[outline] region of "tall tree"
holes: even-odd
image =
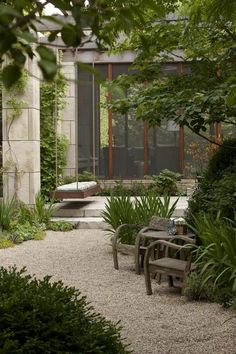
[[[236,124],[236,80],[235,71],[236,49],[236,4],[228,0],[197,0],[191,1],[183,0],[178,2],[175,14],[170,14],[164,18],[157,18],[155,12],[150,12],[146,18],[145,25],[141,30],[135,30],[120,48],[130,48],[138,54],[133,66],[139,71],[132,76],[120,78],[119,83],[126,91],[131,86],[134,93],[127,98],[123,98],[110,103],[109,107],[116,111],[125,112],[130,109],[135,109],[137,117],[148,120],[150,124],[160,124],[162,120],[173,120],[178,124],[188,127],[197,134],[205,136],[204,132],[208,130],[210,124],[217,122],[224,122],[232,126]],[[183,70],[167,76],[163,75],[163,63],[172,61],[182,63]],[[224,9],[221,8],[224,2]]]
[[[121,32],[129,33],[133,27],[140,27],[144,22],[145,12],[152,9],[158,12],[163,12],[165,0],[129,0],[128,2],[123,0],[70,0],[44,0],[40,1],[22,0],[2,0],[0,6],[0,60],[2,61],[4,57],[8,57],[10,61],[9,65],[4,68],[2,78],[5,85],[9,87],[18,79],[21,74],[27,56],[32,58],[37,54],[39,57],[38,63],[45,79],[51,79],[55,76],[57,69],[56,57],[52,50],[46,45],[38,42],[37,28],[46,20],[50,23],[56,25],[56,29],[48,30],[48,39],[52,46],[56,44],[56,39],[60,38],[65,46],[72,47],[82,46],[85,36],[84,27],[89,27],[91,31],[90,39],[96,40],[99,47],[111,47]],[[54,5],[56,9],[61,11],[61,16],[59,17],[45,15],[45,9],[48,4]],[[73,19],[68,21],[70,15]]]

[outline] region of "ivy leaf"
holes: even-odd
[[[52,80],[55,76],[58,68],[57,64],[51,61],[45,59],[41,59],[38,64],[42,71],[43,75],[46,80]]]
[[[52,31],[48,37],[48,41],[51,42],[55,41],[55,40],[57,36],[60,31]]]
[[[9,16],[17,17],[21,17],[21,14],[15,9],[11,6],[6,5],[4,4],[0,4],[0,17],[5,17],[7,18]]]
[[[56,57],[52,50],[42,45],[39,45],[36,50],[39,54],[42,60],[44,60],[56,63]]]
[[[1,40],[0,43],[0,55],[4,54],[16,43],[17,39],[15,35],[11,32],[8,32],[6,33],[2,31],[0,33]]]
[[[24,54],[18,49],[16,48],[12,48],[11,51],[12,56],[13,56],[16,63],[20,65],[18,66],[23,66],[26,60],[26,58]]]
[[[36,41],[36,40],[35,36],[31,33],[27,31],[23,32],[21,32],[18,34],[18,38],[22,39],[24,42],[29,43],[35,43]]]
[[[63,26],[61,33],[62,39],[67,46],[75,46],[80,44],[81,42],[82,33],[81,31],[79,32],[77,28],[76,30],[76,27],[70,24],[66,24],[68,25]]]
[[[235,87],[231,88],[231,89],[227,97],[226,98],[226,103],[228,106],[232,106],[236,104],[236,87]]]
[[[18,82],[17,81],[21,76],[21,69],[17,66],[12,64],[5,67],[4,68],[2,72],[2,79],[4,86],[8,89],[10,89],[14,83]]]

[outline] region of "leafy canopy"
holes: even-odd
[[[151,9],[156,12],[163,13],[163,10],[166,6],[164,0],[159,1],[155,0],[129,0],[128,2],[123,0],[74,0],[70,1],[66,0],[44,0],[40,1],[22,0],[2,0],[0,6],[0,60],[2,61],[5,56],[9,59],[10,63],[4,68],[2,78],[6,87],[10,87],[21,75],[22,69],[27,57],[33,58],[36,54],[38,58],[38,64],[45,79],[50,80],[54,78],[57,70],[57,63],[56,56],[52,49],[45,44],[39,41],[37,33],[45,21],[49,22],[48,39],[51,46],[57,46],[57,41],[59,38],[60,46],[73,47],[81,46],[86,41],[95,39],[99,47],[111,47],[118,37],[121,32],[128,34],[134,27],[140,28],[143,24],[145,19],[145,13]],[[46,15],[45,9],[48,4],[54,5],[56,9],[61,11],[61,16],[50,16]],[[91,28],[91,34],[85,39],[85,28]],[[168,0],[167,3],[171,4],[172,0]]]
[[[236,92],[235,61],[236,57],[236,3],[228,0],[183,0],[175,2],[175,14],[168,14],[164,17],[157,17],[155,11],[150,11],[146,17],[146,21],[142,29],[137,29],[119,46],[121,51],[128,48],[136,52],[137,56],[133,66],[136,70],[133,75],[123,76],[117,82],[123,90],[124,96],[109,103],[108,107],[123,114],[129,110],[134,110],[138,118],[147,120],[150,125],[160,124],[164,120],[172,120],[181,125],[189,127],[192,131],[207,138],[207,132],[211,123],[222,122],[231,127],[235,126]],[[174,62],[175,72],[171,74],[166,71],[164,63]],[[128,90],[129,96],[125,95]]]

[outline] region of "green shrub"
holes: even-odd
[[[236,208],[236,155],[236,139],[232,139],[230,140],[226,140],[223,144],[217,151],[210,161],[207,170],[200,181],[197,189],[193,194],[189,201],[189,205],[187,213],[187,219],[192,223],[192,215],[196,215],[205,211],[212,213],[213,217],[217,215],[220,210],[221,216],[233,219]]]
[[[236,159],[236,140],[235,138],[233,139],[228,139],[224,141],[220,147],[216,151],[210,160],[209,159],[209,164],[205,174],[205,178],[210,182],[221,179],[226,169],[229,170],[235,165]]]
[[[117,197],[113,196],[108,198],[105,205],[105,209],[102,213],[103,220],[111,227],[107,231],[112,234],[113,234],[118,226],[122,224],[133,224],[137,223],[135,216],[134,208],[133,203],[130,197],[126,196],[121,196]],[[125,229],[121,235],[121,242],[123,243],[130,244],[135,243],[133,239],[135,234],[134,230],[129,229]]]
[[[11,236],[7,233],[8,234],[2,233],[0,233],[0,249],[2,249],[10,247],[14,247],[14,243],[9,237]]]
[[[10,202],[2,200],[0,202],[0,225],[3,230],[9,230],[10,224],[16,212],[16,204],[15,199],[12,199]]]
[[[9,239],[15,243],[20,243],[24,241],[33,240],[41,240],[44,238],[45,234],[45,230],[43,226],[37,225],[33,225],[28,222],[23,223],[25,224],[20,224],[16,222],[15,222],[11,224],[10,234]]]
[[[48,230],[57,231],[72,231],[70,230],[74,229],[74,225],[72,223],[62,220],[60,221],[54,221],[49,223],[47,228]]]
[[[65,95],[67,84],[65,78],[59,73],[53,82],[45,82],[41,83],[40,92],[40,136],[41,178],[41,194],[48,197],[50,192],[54,190],[61,178],[63,169],[66,165],[66,156],[68,145],[68,141],[65,136],[57,134],[57,124],[60,118],[60,114],[65,105]],[[57,108],[55,111],[55,101],[57,104]]]
[[[203,280],[202,285],[212,283],[214,287],[220,289],[222,293],[224,289],[229,289],[232,297],[236,297],[236,221],[225,220],[220,218],[221,217],[216,218],[209,215],[200,216],[194,217],[194,222],[193,229],[200,239],[201,245],[196,250],[195,254],[196,258],[195,261],[200,271]]]
[[[32,225],[38,225],[38,224],[47,226],[49,224],[54,212],[55,208],[53,201],[49,202],[46,201],[46,197],[45,197],[40,193],[39,192],[36,196],[35,201],[35,206],[31,207],[23,203],[20,203],[18,207],[17,220],[18,222],[23,224],[25,223],[29,223]]]
[[[154,175],[152,176],[153,182],[148,188],[160,195],[166,195],[164,194],[172,195],[176,195],[178,191],[177,184],[177,180],[178,182],[181,178],[181,174],[177,173],[174,172],[167,169],[165,169],[158,174],[160,175]]]
[[[83,172],[79,174],[76,176],[67,176],[63,177],[61,184],[67,184],[75,182],[79,182],[94,181],[98,182],[98,178],[95,175],[88,171],[83,171]]]
[[[145,195],[148,191],[147,187],[144,186],[143,183],[139,182],[132,183],[130,187],[126,187],[122,181],[116,181],[116,183],[114,187],[104,188],[99,192],[99,195],[106,196],[140,196]]]
[[[187,277],[186,282],[186,286],[184,290],[184,294],[188,300],[193,301],[206,300],[219,303],[223,305],[224,307],[228,307],[233,306],[236,302],[236,296],[232,292],[230,288],[226,286],[222,287],[216,284],[210,280],[206,282],[205,281],[204,275],[199,272],[193,272]],[[213,278],[217,278],[216,274]]]
[[[46,198],[40,193],[39,192],[36,196],[34,210],[34,216],[38,223],[43,223],[47,226],[49,223],[53,215],[55,208],[53,201],[46,203]]]
[[[67,353],[100,354],[125,354],[130,352],[121,340],[120,327],[114,325],[99,314],[94,312],[94,310],[81,293],[74,288],[64,286],[62,282],[51,283],[49,275],[42,280],[33,279],[30,275],[24,275],[24,270],[18,271],[14,267],[8,270],[0,267],[0,335],[1,351],[5,353],[17,353],[21,354],[32,353],[48,353],[63,354]]]
[[[137,182],[133,183],[128,187],[124,186],[123,181],[116,181],[115,187],[104,188],[100,191],[99,195],[108,196],[144,196],[148,193],[152,192],[151,193],[159,195],[177,195],[178,193],[177,181],[181,180],[181,175],[172,171],[166,169],[161,171],[159,175],[147,176],[146,175],[146,179],[150,179],[153,181],[147,186],[141,182]]]
[[[203,283],[204,279],[202,275],[196,272],[193,272],[187,277],[186,281],[186,285],[184,291],[184,295],[191,301],[195,300],[195,301],[208,298],[207,297],[206,292],[206,284]]]
[[[171,205],[169,196],[165,196],[162,198],[151,193],[145,196],[141,196],[140,198],[132,198],[129,196],[123,196],[115,197],[113,196],[107,199],[107,201],[105,205],[105,209],[102,214],[104,221],[111,227],[107,230],[112,234],[113,234],[119,225],[123,224],[130,224],[137,225],[137,228],[141,229],[144,226],[148,225],[151,218],[154,215],[166,218],[170,218],[174,212],[178,199]],[[129,229],[125,229],[123,233],[120,234],[120,239],[122,243],[131,244],[135,244],[135,236],[137,232],[134,230]]]
[[[16,219],[18,223],[23,224],[27,222],[29,222],[34,223],[35,221],[34,208],[31,207],[22,202],[18,203],[18,208],[17,212]]]
[[[216,180],[212,185],[212,194],[210,200],[208,204],[208,211],[214,214],[218,211],[223,216],[228,218],[233,219],[236,211],[236,162],[235,164],[235,172],[231,171],[227,169],[220,180]]]

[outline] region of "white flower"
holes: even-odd
[[[184,218],[180,217],[181,218],[175,219],[175,225],[186,225],[186,220]]]

